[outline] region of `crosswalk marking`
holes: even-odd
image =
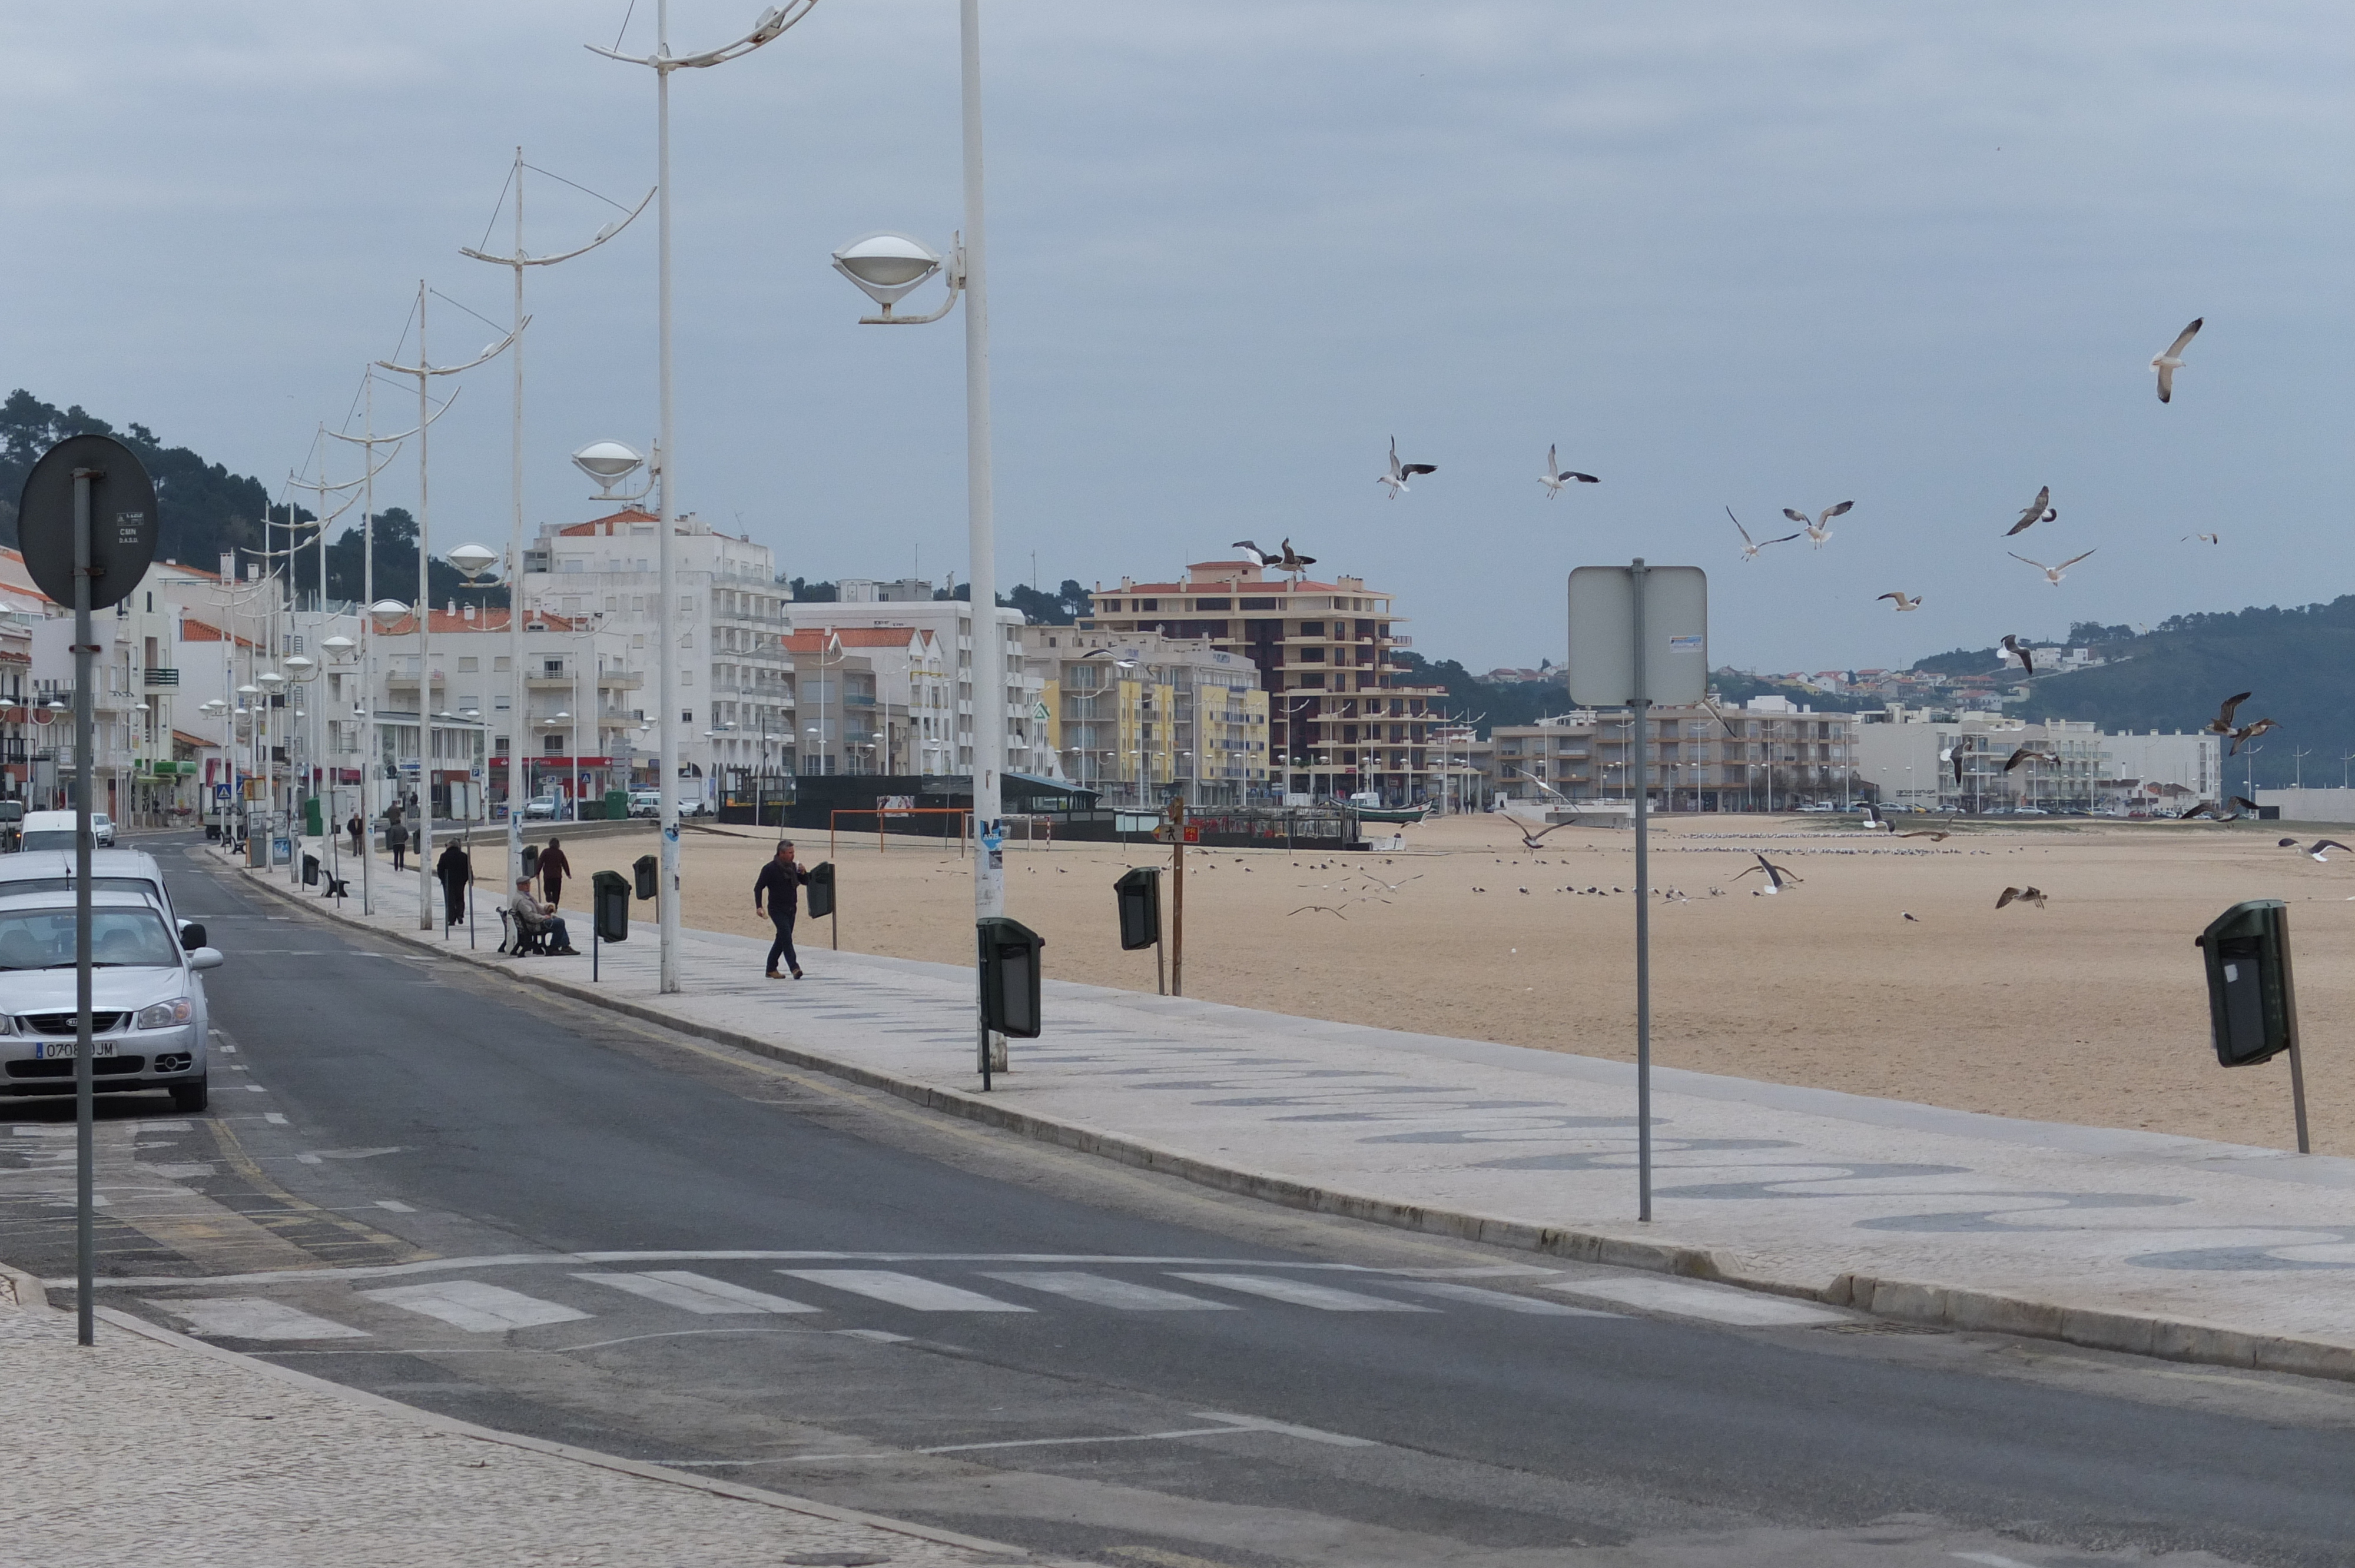
[[[1510,1311],[1532,1315],[1617,1319],[1621,1314],[1570,1306],[1538,1298],[1446,1281],[1430,1280],[1399,1280],[1396,1287],[1417,1293]]]
[[[1123,1310],[1166,1311],[1192,1310],[1237,1310],[1231,1305],[1127,1281],[1075,1271],[983,1271],[984,1277],[1054,1294],[1092,1305]]]
[[[780,1269],[781,1274],[919,1311],[1028,1313],[1033,1308],[998,1300],[975,1292],[908,1274],[879,1269]]]
[[[1571,1278],[1544,1282],[1544,1287],[1580,1297],[1604,1299],[1674,1315],[1748,1327],[1797,1327],[1847,1320],[1847,1313],[1790,1298],[1659,1277],[1630,1276]]]
[[[281,1302],[259,1297],[191,1299],[148,1299],[146,1303],[183,1319],[200,1335],[253,1340],[325,1340],[370,1337],[366,1331],[313,1315]]]
[[[461,1279],[361,1291],[361,1297],[433,1318],[470,1332],[491,1332],[589,1319],[589,1313],[478,1281]]]
[[[808,1313],[819,1309],[803,1303],[683,1270],[660,1270],[639,1273],[575,1273],[573,1277],[631,1293],[665,1305],[701,1315]]]
[[[1325,1311],[1424,1313],[1433,1308],[1278,1276],[1173,1271],[1172,1277]]]

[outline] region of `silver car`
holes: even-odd
[[[156,904],[137,893],[92,889],[92,1069],[98,1093],[167,1091],[177,1111],[207,1108],[208,1014],[200,972],[220,966],[224,956],[204,943],[201,927],[189,927],[178,937]],[[73,1093],[76,1048],[75,909],[71,898],[43,892],[0,897],[0,1098],[60,1096]]]

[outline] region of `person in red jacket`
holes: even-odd
[[[808,872],[796,863],[794,845],[789,841],[780,841],[773,861],[764,865],[753,890],[755,910],[761,912],[765,895],[768,913],[775,928],[775,939],[766,959],[765,973],[770,980],[783,978],[776,967],[782,956],[795,980],[804,978],[793,943],[793,929],[798,908],[798,889],[808,882]]]
[[[559,841],[552,836],[538,860],[538,874],[543,888],[546,901],[552,908],[559,904],[562,885],[570,869],[569,861],[559,847]]]

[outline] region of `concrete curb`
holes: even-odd
[[[277,1381],[339,1402],[451,1435],[523,1450],[719,1496],[986,1553],[1007,1564],[1046,1562],[1021,1548],[725,1480],[522,1435],[504,1432],[422,1410],[167,1330],[119,1309],[98,1307],[95,1316],[131,1333],[190,1352],[236,1364]]]
[[[538,972],[475,960],[509,979],[653,1024],[890,1094],[917,1105],[1087,1154],[1275,1204],[1592,1264],[1638,1268],[1846,1307],[1884,1319],[1960,1331],[1996,1332],[2156,1358],[2355,1382],[2355,1346],[2259,1333],[2187,1319],[2079,1308],[1962,1288],[1843,1273],[1827,1286],[1744,1275],[1712,1251],[1601,1231],[1553,1226],[1400,1202],[1213,1162],[1123,1134],[1026,1112],[980,1096],[941,1087],[716,1025],[706,1024]],[[410,933],[386,929],[329,909],[327,916],[423,951],[450,954],[453,948]],[[306,910],[317,905],[261,878],[250,878]]]
[[[48,1304],[45,1287],[41,1279],[0,1263],[0,1298],[20,1308],[47,1309]]]

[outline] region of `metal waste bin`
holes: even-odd
[[[641,900],[653,900],[657,896],[658,885],[659,862],[655,856],[650,854],[638,857],[634,863],[634,889],[635,896]]]
[[[318,856],[306,852],[302,858],[302,884],[306,886],[316,886],[320,879],[321,863]]]
[[[2196,942],[2204,951],[2214,1048],[2220,1064],[2228,1067],[2258,1064],[2294,1047],[2296,1042],[2295,996],[2284,900],[2252,900],[2232,906],[2210,925]]]
[[[541,851],[538,845],[527,843],[522,847],[520,853],[520,877],[528,880],[537,878]]]
[[[1136,950],[1154,946],[1160,940],[1159,867],[1135,867],[1122,874],[1114,884],[1120,934],[1120,947],[1124,950]]]
[[[1036,1038],[1040,1033],[1040,953],[1045,943],[1037,933],[1009,917],[986,917],[977,921],[983,1019],[986,1028],[1012,1038]]]
[[[831,916],[836,913],[836,868],[833,863],[826,862],[809,868],[805,891],[808,915],[814,918]]]
[[[592,923],[597,939],[608,943],[625,941],[629,936],[632,886],[629,879],[613,871],[601,870],[591,874]]]

